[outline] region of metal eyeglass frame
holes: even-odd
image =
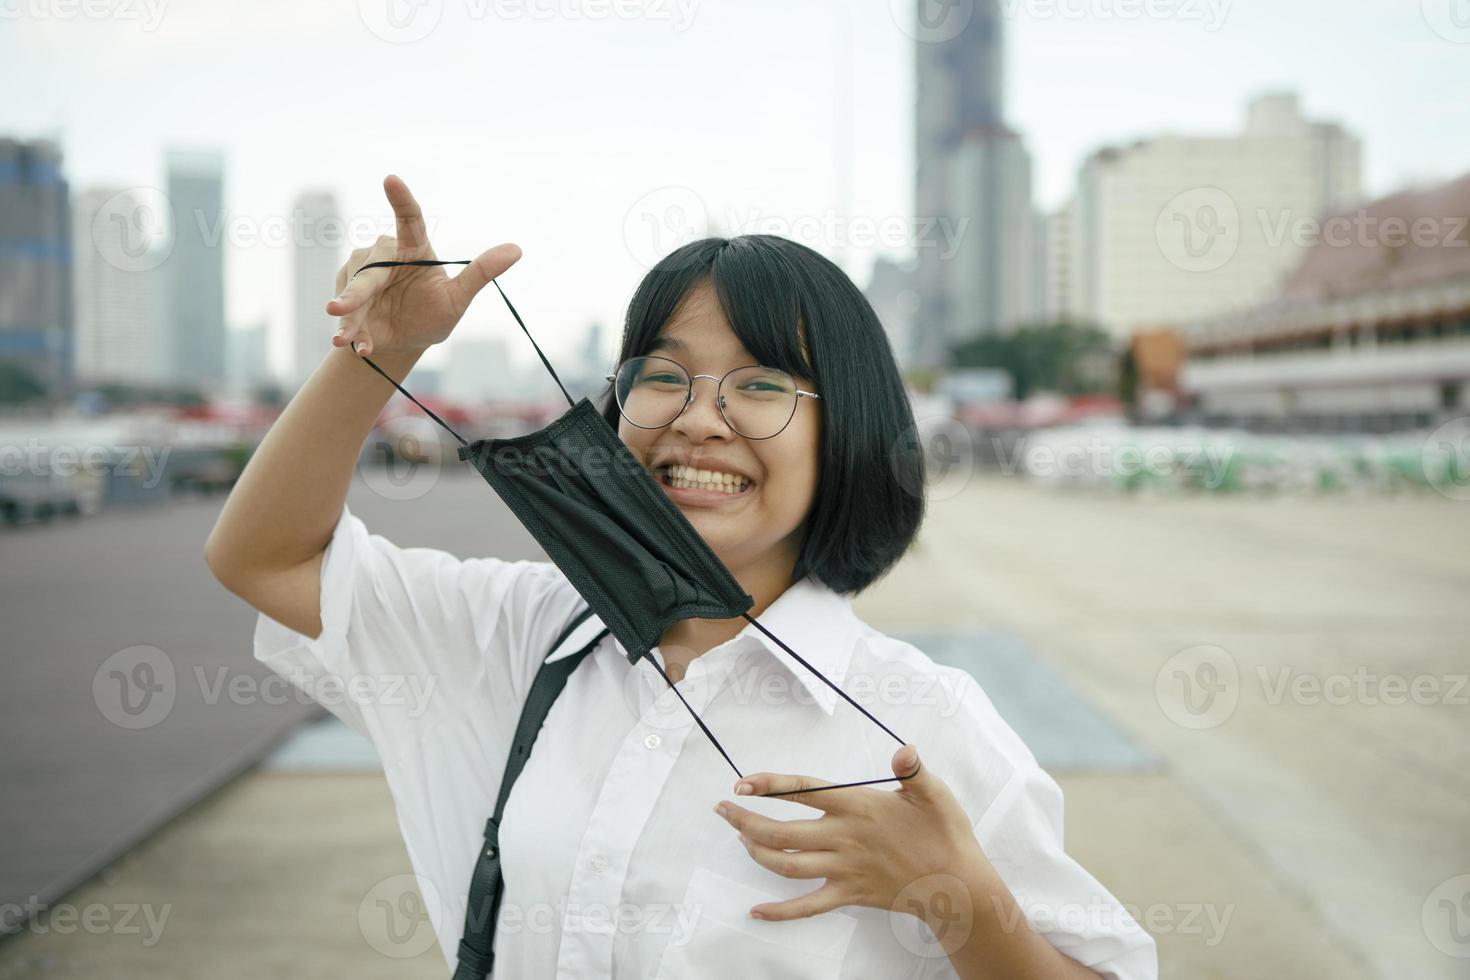
[[[624,411],[616,390],[617,374],[604,376],[606,381],[614,386],[614,401],[618,404],[620,415],[632,425],[639,428],[656,429],[670,425],[686,411],[694,399],[693,381],[700,378],[715,380],[717,384],[717,410],[727,426],[743,438],[759,441],[776,437],[788,427],[802,396],[820,400],[820,394],[795,388],[796,399],[792,402],[792,411],[781,428],[769,436],[761,437],[747,436],[737,428],[725,414],[725,398],[719,392],[724,380],[737,371],[752,367],[757,367],[777,371],[791,378],[790,373],[758,364],[743,365],[732,369],[720,377],[704,374],[692,374],[678,361],[657,355],[642,355],[626,360],[617,366],[618,374],[629,361],[637,359],[659,359],[674,365],[687,377],[686,398],[683,405],[668,421],[658,426],[644,426],[632,421]]]

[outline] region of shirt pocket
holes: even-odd
[[[757,904],[783,900],[779,897],[725,877],[705,867],[695,867],[681,905],[681,921],[690,925],[675,933],[660,960],[655,980],[683,980],[690,977],[738,975],[783,980],[837,980],[857,919],[835,911],[780,923],[750,918],[749,909]],[[812,890],[820,886],[820,878],[809,881]]]

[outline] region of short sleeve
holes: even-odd
[[[322,558],[320,585],[321,634],[313,639],[259,613],[254,635],[254,657],[373,741],[386,765],[428,729],[469,711],[504,711],[510,725],[548,648],[582,601],[558,569],[549,562],[487,558],[462,559],[439,549],[400,546],[373,532],[345,505]]]
[[[1158,980],[1157,943],[1102,884],[1065,852],[1063,845],[1063,794],[1054,779],[1034,762],[1017,767],[1001,791],[973,827],[978,841],[1032,927],[1062,952],[1112,980]]]

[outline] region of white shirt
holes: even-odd
[[[496,977],[622,978],[781,977],[818,980],[957,976],[927,927],[912,915],[854,906],[785,923],[750,919],[750,906],[812,892],[822,880],[785,878],[757,864],[713,806],[724,799],[779,819],[816,818],[821,812],[783,799],[734,797],[735,774],[649,663],[630,664],[620,643],[607,634],[570,676],[508,801],[500,835],[505,891],[496,933]],[[541,661],[578,650],[604,629],[594,614],[555,652],[548,648],[584,602],[551,562],[456,557],[438,549],[397,547],[344,508],[321,565],[321,636],[308,638],[261,614],[255,630],[254,655],[370,738],[381,756],[406,847],[442,952],[454,964],[471,874],[493,808],[519,713]],[[855,616],[849,599],[808,578],[792,586],[757,619],[919,751],[971,815],[976,838],[1032,925],[1057,948],[1110,978],[1157,978],[1156,944],[1103,886],[1062,850],[1062,794],[968,673],[935,664],[915,647],[882,634]],[[841,781],[891,777],[895,741],[748,623],[742,633],[693,660],[678,687],[743,772],[794,773]]]

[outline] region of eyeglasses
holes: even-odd
[[[618,405],[624,418],[635,427],[652,429],[661,428],[673,422],[693,400],[693,379],[702,377],[717,381],[717,406],[726,424],[743,437],[756,440],[771,438],[783,431],[793,417],[800,397],[821,398],[819,394],[799,389],[793,377],[780,369],[756,365],[735,368],[719,378],[711,375],[691,375],[677,362],[657,355],[629,358],[619,366],[615,375],[604,376],[613,383]]]

